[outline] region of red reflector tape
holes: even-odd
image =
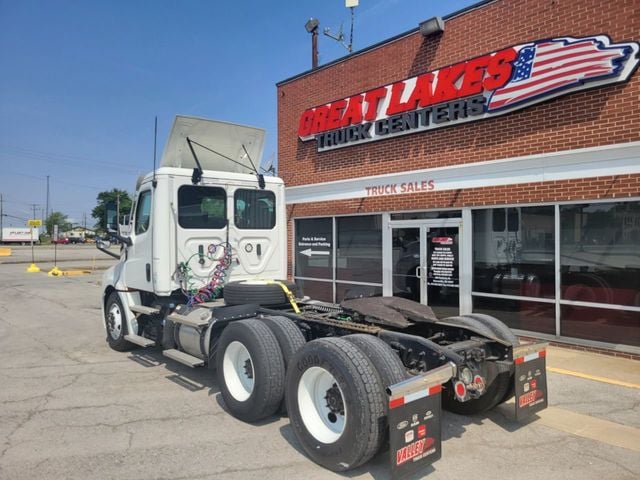
[[[541,350],[541,351],[529,354],[524,356],[518,357],[514,359],[514,364],[518,365],[526,362],[540,358],[545,358],[546,356],[546,350]]]
[[[389,400],[389,408],[393,409],[421,398],[434,395],[440,393],[442,389],[442,385],[436,385],[427,389],[421,390],[399,397]]]

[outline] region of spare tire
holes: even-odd
[[[253,280],[245,281],[231,282],[225,285],[223,295],[226,305],[255,304],[265,306],[275,306],[289,303],[287,296],[279,283],[269,283],[268,281]],[[283,284],[290,290],[295,297],[297,293],[297,288],[294,283],[283,280],[273,280]]]

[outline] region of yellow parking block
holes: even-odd
[[[10,256],[12,255],[12,251],[11,248],[5,247],[0,247],[0,257],[6,256]]]

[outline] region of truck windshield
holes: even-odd
[[[182,228],[195,229],[220,229],[226,227],[226,193],[223,188],[215,187],[184,185],[179,188],[178,193],[178,216],[179,224]]]

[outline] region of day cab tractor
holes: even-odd
[[[364,297],[357,291],[338,304],[314,300],[310,290],[305,297],[286,277],[286,218],[283,180],[258,173],[265,132],[259,129],[216,121],[177,116],[158,168],[138,180],[130,225],[112,234],[123,246],[119,257],[98,242],[97,247],[120,258],[104,275],[102,304],[108,344],[115,350],[158,347],[164,356],[191,367],[206,367],[216,371],[221,394],[228,411],[240,420],[252,423],[276,414],[287,414],[297,439],[311,460],[333,471],[346,471],[363,464],[383,449],[389,448],[393,475],[403,475],[439,459],[441,406],[460,415],[486,412],[516,395],[516,418],[525,418],[546,407],[545,344],[523,345],[501,321],[487,315],[473,314],[439,319],[428,306],[397,297]]]

